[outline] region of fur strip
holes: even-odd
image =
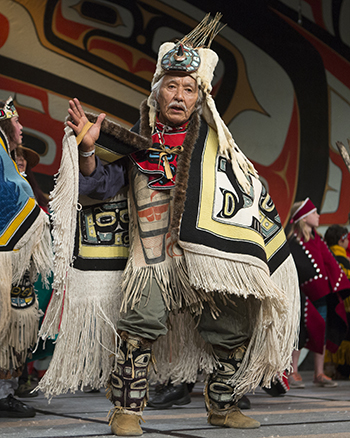
[[[151,140],[152,130],[149,124],[149,108],[147,104],[147,100],[145,100],[141,103],[140,110],[140,130],[139,134],[143,137],[147,138]]]
[[[152,145],[151,135],[150,130],[145,129],[144,124],[142,124],[141,129],[140,135],[125,128],[110,120],[105,118],[101,125],[101,131],[104,133],[115,137],[118,142],[121,142],[136,149],[143,150],[149,149]],[[97,119],[97,115],[90,113],[86,113],[87,118],[91,123],[95,123]],[[147,135],[147,137],[143,135],[143,133]]]
[[[185,203],[188,184],[188,180],[191,160],[192,152],[197,140],[199,134],[200,120],[198,113],[194,113],[188,127],[187,133],[183,145],[183,150],[178,159],[175,191],[174,200],[174,208],[171,226],[172,240],[177,242],[178,238],[181,218]]]

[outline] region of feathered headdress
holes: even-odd
[[[238,181],[244,190],[249,194],[250,188],[249,175],[258,176],[256,170],[252,164],[239,149],[226,125],[218,113],[214,100],[210,93],[212,89],[211,83],[214,75],[214,71],[219,59],[217,55],[210,47],[216,35],[222,30],[225,25],[220,25],[221,14],[217,13],[213,19],[208,13],[201,22],[191,32],[176,43],[168,42],[161,45],[159,49],[156,70],[153,77],[152,83],[152,87],[166,74],[170,72],[178,72],[187,73],[196,80],[198,86],[202,90],[204,97],[202,105],[202,115],[208,124],[214,127],[217,132],[219,144],[219,153],[227,158],[231,163],[233,169]],[[150,109],[149,124],[154,130],[156,111],[151,95],[148,100],[148,105]]]

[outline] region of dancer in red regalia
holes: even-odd
[[[350,283],[345,274],[327,246],[316,230],[319,223],[319,215],[316,208],[308,197],[305,201],[294,203],[291,213],[291,229],[288,235],[291,251],[297,267],[300,285],[302,306],[299,348],[305,347],[314,352],[314,383],[319,386],[328,387],[334,387],[338,385],[324,374],[324,363],[325,347],[332,352],[336,352],[347,331],[347,320],[343,300],[350,292]],[[293,355],[293,367],[294,371],[289,377],[290,388],[305,388],[298,370],[298,362],[301,350],[294,350]]]

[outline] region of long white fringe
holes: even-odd
[[[76,228],[79,182],[78,153],[78,149],[74,133],[69,127],[65,127],[65,134],[62,145],[62,155],[60,168],[56,178],[55,186],[50,195],[51,198],[50,207],[52,211],[53,231],[52,230],[54,249],[54,273],[53,292],[51,300],[47,309],[46,315],[38,335],[45,340],[48,336],[52,338],[58,333],[67,278],[67,272],[72,261],[74,246],[74,240]]]
[[[291,254],[273,275],[272,278],[281,289],[285,292],[286,312],[281,314],[269,304],[268,300],[263,300],[259,311],[256,320],[255,328],[239,371],[233,376],[232,383],[235,388],[236,396],[241,396],[248,392],[254,390],[261,382],[262,386],[270,387],[271,383],[275,378],[277,373],[282,373],[291,369],[291,355],[293,350],[297,348],[299,332],[300,304],[300,295],[295,266]],[[272,322],[266,325],[266,321]]]
[[[127,306],[134,307],[139,301],[145,286],[149,280],[156,281],[160,288],[166,306],[168,310],[185,306],[189,306],[198,302],[198,295],[191,287],[187,273],[186,264],[184,257],[177,257],[162,263],[157,264],[153,266],[143,267],[134,267],[133,255],[130,255],[125,269],[123,275],[123,279],[122,288],[124,292],[124,297],[122,307],[122,311],[126,311]]]
[[[17,284],[21,279],[26,271],[31,267],[31,271],[37,275],[41,274],[44,282],[45,282],[51,273],[53,264],[52,263],[53,258],[52,245],[48,215],[41,209],[39,215],[28,231],[20,240],[17,244],[14,251],[11,252],[12,258],[12,264],[13,268],[12,273],[12,284]],[[35,275],[33,279],[35,281],[36,277]]]
[[[298,348],[299,333],[300,325],[300,293],[297,270],[292,255],[290,255],[284,262],[273,274],[271,278],[277,285],[281,289],[284,291],[287,298],[287,314],[282,328],[281,349],[281,361],[285,364],[284,368],[288,371],[291,370],[291,354],[293,350]]]
[[[52,243],[50,232],[48,216],[40,209],[40,213],[26,234],[18,242],[14,251],[1,253],[0,256],[0,297],[1,301],[0,322],[0,338],[2,354],[1,364],[5,366],[13,359],[12,363],[17,364],[16,358],[11,359],[8,352],[8,348],[14,347],[17,353],[23,356],[23,363],[29,347],[34,345],[32,341],[33,333],[36,339],[39,318],[37,303],[28,309],[17,311],[11,308],[11,287],[19,282],[27,270],[29,269],[31,281],[34,282],[40,273],[44,284],[47,284],[47,280],[51,273],[53,260]]]
[[[10,296],[12,281],[12,258],[11,253],[7,252],[0,252],[0,313],[0,345],[3,339],[6,335],[8,331],[11,314],[11,296]]]
[[[295,266],[291,256],[281,265],[271,278],[262,270],[244,264],[210,258],[211,271],[217,273],[217,277],[211,278],[207,268],[208,258],[197,254],[193,257],[185,250],[186,259],[191,277],[196,287],[201,287],[208,291],[219,290],[227,294],[237,294],[246,298],[252,295],[257,299],[250,302],[250,312],[252,321],[253,333],[240,369],[234,376],[232,380],[237,398],[253,390],[262,382],[263,386],[269,387],[277,374],[290,369],[292,351],[297,346],[299,330],[299,315],[300,311],[299,296],[299,290]],[[211,350],[204,342],[196,330],[191,316],[187,312],[170,317],[170,322],[175,318],[166,337],[157,341],[154,348],[159,370],[158,375],[152,378],[160,381],[164,381],[170,378],[175,382],[185,381],[190,382],[195,380],[198,369],[202,368],[205,374],[210,374],[215,366],[215,360]]]
[[[115,354],[110,353],[116,351],[114,326],[116,326],[120,307],[120,297],[121,271],[80,271],[71,267],[67,275],[64,308],[58,337],[56,343],[54,353],[49,368],[39,383],[38,389],[42,390],[48,399],[63,393],[74,392],[89,384],[94,388],[106,387],[109,376],[112,370]],[[106,324],[106,320],[112,322]],[[110,289],[113,283],[114,288]]]
[[[271,304],[279,314],[284,314],[286,310],[285,294],[276,284],[265,270],[251,264],[238,261],[229,260],[222,258],[203,255],[186,250],[184,251],[191,284],[196,289],[208,292],[218,292],[237,295],[246,298],[252,295],[259,300],[263,300],[268,299]]]
[[[11,308],[10,313],[10,319],[7,332],[0,345],[0,369],[6,370],[17,369],[25,363],[28,355],[28,349],[33,347],[37,339],[39,320],[42,313],[39,309],[37,297],[35,299],[35,303],[27,309],[17,309]]]
[[[170,314],[168,322],[169,329],[167,335],[158,339],[154,346],[154,353],[157,363],[157,374],[152,374],[152,379],[161,382],[167,381],[170,378],[172,382],[176,384],[182,382],[195,382],[199,371],[207,375],[213,372],[216,363],[211,345],[205,343],[195,327],[195,323],[193,318],[188,311],[185,311],[174,314]]]

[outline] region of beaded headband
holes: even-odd
[[[13,102],[13,98],[10,96],[5,103],[5,106],[2,108],[0,108],[0,121],[2,121],[6,119],[10,119],[14,117],[18,116],[18,114]]]
[[[292,223],[296,223],[311,213],[317,210],[315,206],[309,198],[306,198],[304,202],[302,204],[294,213],[291,218],[290,222]]]

